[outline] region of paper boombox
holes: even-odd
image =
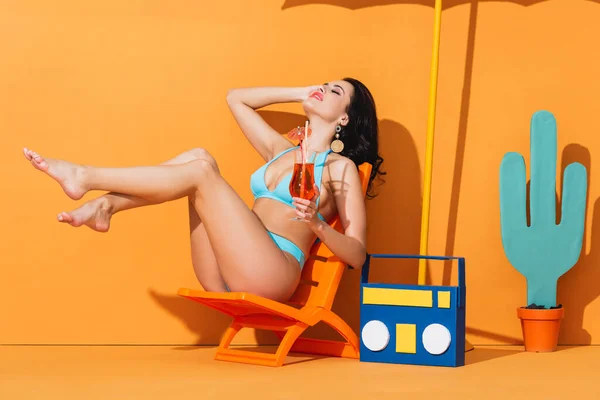
[[[387,254],[368,254],[362,272],[360,302],[360,362],[373,362],[455,367],[464,365],[465,355],[465,324],[466,306],[465,259],[458,257],[442,257]],[[370,261],[375,258],[407,259],[458,260],[458,286],[435,286],[368,283]]]

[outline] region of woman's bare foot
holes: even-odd
[[[71,226],[78,227],[85,225],[98,232],[106,232],[109,230],[112,213],[110,202],[102,196],[85,203],[86,204],[70,212],[63,212],[58,215],[58,221],[61,222],[70,224]]]
[[[59,183],[66,194],[72,199],[77,200],[81,198],[87,191],[83,184],[83,179],[84,167],[65,161],[41,157],[40,155],[26,148],[25,147],[24,152],[25,156],[35,168],[47,174]]]

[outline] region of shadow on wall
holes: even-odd
[[[433,8],[434,0],[286,0],[282,7],[283,10],[295,7],[316,4],[337,6],[353,10],[371,7],[402,4],[406,4],[427,6]],[[444,10],[461,5],[479,3],[483,3],[496,2],[517,4],[523,6],[530,6],[541,3],[546,2],[551,0],[443,0],[443,7]],[[600,0],[585,0],[593,2],[600,2]]]
[[[589,192],[591,177],[591,156],[588,149],[578,144],[572,144],[565,147],[562,157],[561,174],[567,165],[573,162],[579,162],[586,167],[588,174],[588,195],[586,211],[586,221],[589,212],[593,212],[590,241],[587,240],[587,231],[584,237],[581,255],[574,267],[559,279],[557,301],[565,306],[565,316],[561,328],[559,343],[565,345],[588,345],[592,343],[592,338],[588,331],[583,328],[584,315],[586,307],[600,295],[600,198],[594,201],[593,210],[589,198]],[[569,337],[571,343],[564,343],[563,337]],[[557,214],[560,208],[557,202]],[[559,213],[557,220],[561,217]]]
[[[158,305],[183,322],[188,330],[198,336],[194,343],[189,343],[192,345],[211,345],[218,344],[223,333],[232,319],[226,315],[185,298],[175,295],[168,295],[159,293],[152,289],[148,289],[148,294]]]
[[[182,297],[177,295],[167,295],[159,293],[150,288],[148,291],[150,297],[160,306],[181,321],[190,332],[194,333],[197,337],[193,343],[181,343],[182,346],[198,345],[207,346],[217,346],[219,343],[223,334],[233,318],[201,304]],[[256,343],[263,345],[273,345],[278,343],[277,337],[271,332],[257,330],[255,334]],[[194,347],[179,347],[180,350],[192,350]],[[233,344],[240,344],[234,340]]]
[[[443,3],[444,9],[463,4],[470,4],[469,22],[466,46],[467,47],[463,80],[463,86],[460,99],[461,103],[459,123],[457,134],[457,142],[455,150],[455,157],[449,214],[446,237],[446,244],[443,255],[449,256],[454,254],[455,242],[462,176],[465,153],[465,147],[467,136],[467,129],[470,101],[477,19],[479,0],[447,0]],[[406,0],[402,1],[384,0],[325,0],[321,1],[299,0],[286,0],[283,9],[311,4],[327,4],[355,10],[368,7],[398,4],[418,4],[431,7],[434,3],[430,0]],[[453,272],[453,261],[444,261],[442,285],[450,285]],[[532,0],[530,1],[511,1],[515,3],[526,6],[541,2]],[[429,273],[432,261],[428,261],[426,283],[430,285]]]
[[[472,351],[467,352],[465,355],[465,366],[476,364],[481,362],[485,362],[493,360],[499,358],[503,357],[510,356],[522,353],[522,351],[518,349],[514,349],[509,347],[510,348],[500,348],[496,349],[484,348],[476,348]]]

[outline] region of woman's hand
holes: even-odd
[[[319,188],[315,186],[315,194],[311,200],[293,197],[293,204],[296,208],[296,214],[299,219],[307,223],[312,226],[316,225],[321,221],[318,217],[318,206],[315,204],[320,195]]]
[[[295,140],[300,141],[304,140],[305,134],[305,128],[300,126],[296,127],[298,128],[293,128],[287,133],[287,137],[291,140]],[[300,99],[300,102],[302,102],[309,98],[310,94],[314,93],[316,91],[321,91],[324,87],[321,85],[312,85],[314,86],[309,86],[303,89],[303,95]],[[310,136],[312,130],[310,127],[306,136]]]

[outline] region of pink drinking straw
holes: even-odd
[[[307,155],[307,151],[306,147],[308,127],[308,121],[306,121],[305,124],[304,140],[301,144],[302,158],[302,175],[300,193],[300,198],[304,198],[305,187],[306,177],[306,167],[305,167]]]

